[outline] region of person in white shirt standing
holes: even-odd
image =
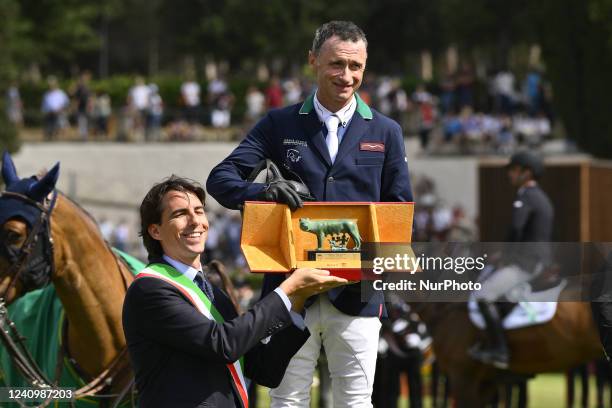
[[[48,78],[49,90],[44,94],[41,109],[44,116],[44,136],[46,140],[50,140],[55,139],[65,122],[64,114],[70,103],[68,96],[63,90],[59,88],[58,82],[56,78],[52,76]]]
[[[147,113],[149,106],[149,100],[150,90],[142,77],[136,77],[134,86],[130,88],[128,95],[128,112],[133,118],[132,130],[142,132],[144,128]]]
[[[252,125],[261,118],[265,111],[265,96],[256,86],[252,85],[248,89],[245,98],[246,105],[247,107],[245,121],[247,125]]]
[[[200,112],[199,113],[201,100],[200,98],[201,90],[200,86],[190,75],[187,80],[181,86],[181,97],[184,108],[183,113],[184,118],[188,123],[194,124],[199,122]]]

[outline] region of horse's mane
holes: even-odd
[[[96,219],[86,210],[83,207],[60,190],[56,189],[57,193],[66,199],[85,214],[96,226],[99,231],[99,225]],[[37,179],[40,180],[48,173],[48,169],[42,168],[33,176]]]
[[[74,200],[60,190],[57,190],[58,194],[59,194],[75,206],[87,216],[95,225],[99,227],[99,225],[96,219],[83,207]]]
[[[57,193],[66,199],[71,203],[74,205],[84,213],[90,220],[94,222],[95,225],[99,227],[99,225],[95,218],[86,210],[83,207],[60,190],[56,189]],[[42,168],[33,176],[37,179],[40,180],[48,173],[48,169],[44,168]]]
[[[78,203],[60,190],[56,189],[58,195],[60,195],[84,214],[86,218],[90,220],[93,224],[97,233],[102,235],[99,224],[92,214],[90,213]],[[107,242],[108,249],[112,252]],[[103,239],[105,243],[107,241]]]
[[[101,232],[97,221],[88,211],[75,201],[59,190],[57,190],[58,194],[59,194],[69,202],[79,209],[80,211],[84,213],[86,217],[92,221],[97,228],[97,232],[101,235]],[[119,263],[123,265],[128,271],[132,268],[128,263],[123,257],[116,254],[111,246],[107,241],[103,239],[103,240],[107,249],[117,261]]]

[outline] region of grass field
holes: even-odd
[[[529,405],[528,403],[529,408],[560,408],[569,407],[566,403],[566,382],[564,374],[543,374],[528,382]],[[268,389],[260,387],[258,394],[259,398],[257,408],[265,408],[269,407]],[[594,377],[591,377],[589,388],[589,408],[596,408],[596,390]],[[580,386],[576,380],[576,399],[572,406],[577,407],[581,407],[580,400]],[[610,390],[607,388],[604,400],[606,403],[605,407],[612,408],[610,404]],[[400,408],[408,408],[408,402],[406,398],[402,397],[398,406]],[[312,401],[317,401],[318,397],[318,388],[313,386],[312,395]],[[431,407],[430,397],[426,397],[424,407]],[[315,402],[311,402],[311,408],[319,408]],[[392,408],[390,407],[376,407],[379,408]]]
[[[567,391],[565,376],[561,374],[541,374],[529,382],[529,407],[532,408],[566,407],[566,389]],[[589,385],[589,408],[596,407],[596,388],[594,376],[591,375]],[[581,405],[579,398],[581,398],[579,381],[576,381],[575,386],[576,394],[573,406],[580,407]],[[603,400],[606,402],[605,407],[610,407],[610,390],[608,386]]]

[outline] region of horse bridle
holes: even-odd
[[[56,202],[58,193],[55,189],[51,199],[42,204],[20,193],[4,191],[0,193],[0,197],[15,198],[35,207],[40,210],[40,214],[31,229],[22,246],[17,250],[10,248],[4,242],[0,247],[0,253],[4,254],[11,264],[6,275],[12,276],[9,284],[0,297],[0,340],[7,349],[13,362],[31,386],[42,388],[55,388],[61,376],[64,358],[67,353],[66,347],[61,347],[58,353],[55,372],[56,382],[50,381],[29,352],[24,342],[25,338],[19,332],[14,322],[10,319],[6,302],[6,297],[23,273],[28,271],[33,256],[38,245],[44,245],[42,251],[42,259],[34,265],[44,270],[45,283],[49,282],[55,270],[55,263],[53,257],[53,241],[50,229],[50,216]],[[130,369],[127,357],[127,348],[124,348],[110,365],[98,376],[79,389],[74,392],[75,398],[86,396],[93,396],[108,387],[114,377],[119,376],[126,370]],[[118,396],[113,406],[118,405],[133,384],[132,378]],[[53,401],[49,399],[42,403],[39,407],[45,407]],[[24,284],[24,291],[30,289],[27,281],[21,280]],[[65,324],[61,333],[67,332]]]
[[[44,245],[42,251],[42,259],[38,263],[45,273],[45,279],[50,280],[54,269],[53,254],[53,243],[50,232],[49,218],[56,201],[57,193],[55,192],[47,205],[35,201],[24,195],[13,192],[4,191],[0,193],[0,197],[15,198],[40,210],[40,214],[31,229],[22,246],[17,250],[8,247],[7,243],[2,243],[0,248],[11,264],[7,273],[11,277],[11,281],[0,297],[0,340],[7,350],[13,362],[29,383],[33,386],[43,388],[51,388],[52,384],[30,354],[24,342],[25,338],[20,334],[14,322],[10,319],[6,302],[6,296],[29,266],[37,246]]]
[[[57,198],[57,191],[54,190],[53,196],[46,205],[33,200],[23,194],[5,191],[0,193],[0,197],[16,198],[22,201],[27,205],[35,206],[40,212],[38,218],[32,227],[22,247],[16,250],[3,243],[0,247],[0,253],[4,254],[12,265],[6,275],[12,276],[11,281],[5,290],[0,296],[0,302],[4,302],[8,293],[14,286],[23,273],[27,271],[32,271],[32,266],[36,266],[42,272],[38,278],[40,280],[44,279],[41,285],[35,286],[42,286],[49,281],[54,272],[53,247],[53,241],[51,235],[49,220]],[[24,288],[24,292],[38,287],[29,287],[29,281],[23,280]],[[33,258],[36,248],[41,248],[40,259]],[[38,262],[34,265],[29,265],[32,259]]]

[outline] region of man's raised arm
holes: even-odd
[[[268,114],[252,129],[244,140],[234,149],[232,153],[212,170],[206,182],[206,189],[220,204],[227,208],[238,209],[245,201],[261,199],[266,186],[262,183],[252,183],[245,181],[259,162],[267,158],[273,158],[274,149],[271,136],[272,120]]]

